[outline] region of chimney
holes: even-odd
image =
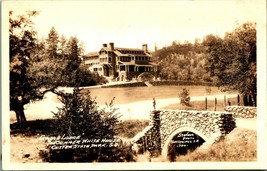
[[[107,44],[103,44],[103,47],[107,47]]]
[[[145,54],[146,53],[148,52],[147,44],[143,44],[142,47],[142,48]]]
[[[110,43],[109,43],[111,50],[114,50],[114,43],[112,42]]]

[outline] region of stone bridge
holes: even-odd
[[[203,144],[211,144],[217,140],[224,136],[233,130],[236,126],[235,119],[231,113],[227,112],[203,111],[174,110],[155,110],[150,112],[150,121],[149,126],[145,128],[142,132],[136,135],[132,140],[133,145],[138,147],[140,153],[147,151],[149,151],[152,156],[156,156],[161,154],[163,158],[167,159],[170,152],[171,145],[175,144],[177,152],[177,147],[182,147],[179,149],[189,149],[189,146],[193,146],[195,148]]]

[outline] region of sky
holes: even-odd
[[[194,43],[195,39],[203,39],[206,35],[211,34],[222,36],[227,32],[232,31],[239,25],[248,21],[255,22],[262,18],[262,5],[262,1],[258,0],[254,1],[248,0],[197,0],[193,1],[185,0],[159,1],[161,0],[153,1],[149,0],[141,1],[126,0],[122,1],[91,1],[62,1],[12,1],[7,0],[3,3],[6,11],[11,10],[18,14],[22,14],[26,11],[31,10],[36,10],[41,13],[34,19],[35,27],[38,33],[38,38],[46,38],[51,28],[54,26],[58,33],[66,37],[75,36],[85,45],[85,53],[101,50],[102,44],[113,42],[116,47],[142,48],[142,44],[148,44],[148,49],[153,52],[155,45],[159,48],[172,44],[173,40],[181,43],[188,41]]]

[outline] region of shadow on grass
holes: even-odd
[[[25,136],[33,136],[42,134],[43,135],[53,135],[55,130],[55,119],[46,119],[44,120],[35,120],[27,121],[25,125],[22,127],[20,127],[20,125],[16,123],[10,124],[10,133],[11,135],[22,134]]]

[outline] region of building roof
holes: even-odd
[[[131,51],[143,51],[143,49],[135,48],[128,48],[114,47],[115,52],[117,50],[118,51],[123,50],[125,50],[128,51],[126,50]],[[102,47],[100,51],[102,50],[111,51],[111,48],[109,47]]]
[[[99,54],[98,50],[97,52],[90,52],[84,55],[84,57],[98,56]]]
[[[133,54],[134,56],[141,56],[145,55],[150,56],[150,52],[146,52],[141,48],[132,48],[118,47],[114,47],[114,53],[118,56],[126,56],[126,54],[132,54],[131,52],[132,51],[137,51],[141,52],[140,51],[144,53],[142,54]],[[83,56],[85,57],[98,56],[100,51],[102,51],[102,50],[110,52],[111,51],[111,47],[109,46],[105,47],[101,47],[101,49],[100,50],[96,52],[92,52],[88,53],[85,55]],[[130,51],[129,53],[124,54],[121,52],[119,51]]]
[[[116,47],[118,48],[114,48],[118,50],[123,50],[136,51],[143,51],[143,49],[135,48],[126,48]]]

